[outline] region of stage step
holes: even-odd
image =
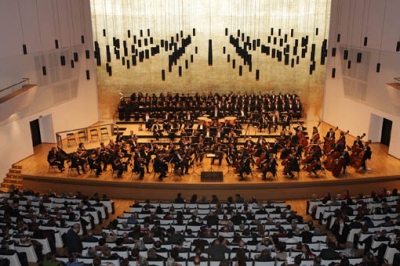
[[[21,169],[10,168],[9,171],[9,173],[20,174],[21,174]]]
[[[23,178],[21,173],[22,171],[22,167],[16,164],[13,164],[6,176],[1,184],[0,189],[7,191],[12,187],[17,188],[22,188],[22,184]]]

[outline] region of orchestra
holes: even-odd
[[[336,129],[331,128],[322,137],[317,126],[312,127],[312,133],[307,136],[307,129],[302,121],[298,121],[298,126],[292,127],[292,121],[300,118],[302,109],[299,97],[293,93],[279,94],[271,93],[225,95],[197,93],[193,96],[182,94],[161,93],[159,97],[155,96],[146,97],[135,94],[124,102],[123,107],[129,105],[131,117],[123,119],[129,121],[138,117],[142,119],[148,132],[155,139],[146,144],[138,144],[138,137],[132,129],[127,137],[117,133],[115,141],[110,139],[108,144],[101,142],[100,147],[88,151],[83,143],[79,143],[78,150],[66,158],[60,157],[57,149],[50,151],[48,157],[49,164],[58,166],[61,172],[64,168],[64,160],[69,160],[71,167],[77,168],[79,174],[90,169],[95,171],[97,176],[101,175],[110,163],[119,178],[131,167],[132,171],[138,173],[140,179],[144,179],[145,173],[150,173],[151,163],[155,172],[159,173],[158,180],[162,181],[167,175],[169,162],[173,165],[174,174],[187,175],[191,167],[201,165],[207,153],[215,156],[207,156],[213,165],[217,159],[219,166],[226,165],[235,169],[240,179],[245,180],[243,175],[258,171],[261,175],[261,180],[266,180],[268,172],[275,178],[280,171],[294,179],[294,172],[300,172],[300,163],[303,170],[316,175],[320,169],[335,170],[340,166],[340,171],[345,175],[347,164],[367,170],[366,163],[370,158],[371,150],[370,146],[362,141],[362,136],[358,137],[350,148],[346,145],[346,132],[341,132],[336,140]],[[259,135],[257,141],[253,141],[251,134],[243,133],[243,127],[249,120],[255,129],[255,135]],[[268,129],[269,133],[276,132],[277,137],[264,136],[256,133]],[[171,141],[159,146],[154,142],[167,137]],[[151,101],[151,108],[146,104]]]

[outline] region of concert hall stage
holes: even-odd
[[[359,193],[369,194],[373,190],[377,191],[385,187],[389,189],[399,186],[400,160],[387,154],[387,147],[380,144],[372,144],[373,156],[368,165],[371,171],[357,172],[353,167],[348,167],[348,173],[345,177],[341,176],[336,178],[328,171],[321,173],[316,177],[303,170],[292,180],[282,173],[283,166],[279,163],[277,176],[274,180],[262,181],[261,177],[262,173],[256,171],[251,175],[247,176],[246,180],[240,182],[238,176],[232,168],[228,168],[224,160],[221,167],[216,164],[211,168],[210,159],[205,158],[202,165],[190,169],[188,175],[176,176],[169,172],[168,177],[161,182],[157,180],[157,176],[152,173],[146,174],[143,180],[139,180],[137,175],[126,171],[120,180],[111,171],[103,172],[102,176],[96,177],[94,173],[87,173],[78,176],[74,173],[68,173],[67,169],[62,174],[57,170],[48,172],[49,168],[46,160],[47,154],[53,144],[41,144],[34,148],[35,154],[17,163],[22,166],[23,188],[30,188],[36,191],[43,192],[50,190],[59,193],[73,193],[80,191],[88,195],[92,195],[96,192],[107,195],[112,198],[163,200],[173,200],[179,191],[187,198],[196,193],[198,197],[205,196],[209,199],[214,194],[223,200],[238,193],[248,199],[255,197],[260,200],[274,200],[307,199],[313,194],[321,197],[327,192],[334,194],[339,193],[348,188],[353,196]],[[210,173],[222,172],[222,181],[209,180],[202,182],[202,173],[210,176]]]

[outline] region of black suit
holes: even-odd
[[[67,235],[67,240],[68,254],[78,253],[81,254],[83,249],[83,246],[80,237],[72,228],[68,230]]]

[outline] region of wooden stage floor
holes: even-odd
[[[107,195],[112,198],[133,199],[168,200],[173,199],[177,192],[182,192],[185,198],[189,198],[193,194],[209,198],[215,193],[221,200],[239,193],[247,199],[254,197],[260,200],[277,200],[306,199],[315,193],[319,198],[329,191],[333,194],[341,193],[348,188],[353,196],[360,193],[369,194],[373,190],[377,191],[383,188],[391,189],[400,185],[400,160],[387,154],[387,147],[378,143],[372,143],[372,160],[368,162],[368,167],[372,170],[364,172],[357,172],[353,167],[348,167],[348,172],[346,176],[333,177],[330,171],[321,174],[317,177],[311,176],[304,170],[293,180],[282,174],[283,167],[278,159],[278,176],[273,180],[265,181],[261,180],[262,173],[256,171],[243,181],[239,181],[238,175],[232,168],[228,168],[225,159],[220,167],[215,163],[211,169],[210,158],[205,158],[201,166],[195,166],[189,170],[189,174],[179,177],[169,173],[167,178],[161,182],[157,180],[157,176],[152,173],[146,174],[143,180],[139,180],[136,174],[131,175],[130,171],[124,173],[122,178],[118,179],[111,171],[103,172],[101,176],[95,177],[94,173],[89,173],[78,175],[65,172],[49,172],[48,164],[46,160],[48,151],[56,144],[42,144],[35,147],[33,155],[17,163],[22,166],[23,188],[31,188],[37,191],[44,192],[50,189],[58,193],[74,193],[78,190],[90,196],[96,192]],[[212,172],[222,172],[223,182],[201,182],[201,172]],[[326,133],[330,126],[322,123],[319,130],[323,137]],[[85,148],[92,148],[97,147],[99,143],[88,143]],[[347,143],[351,145],[354,140],[353,136],[347,135]],[[77,146],[68,148],[67,152],[76,150]]]

